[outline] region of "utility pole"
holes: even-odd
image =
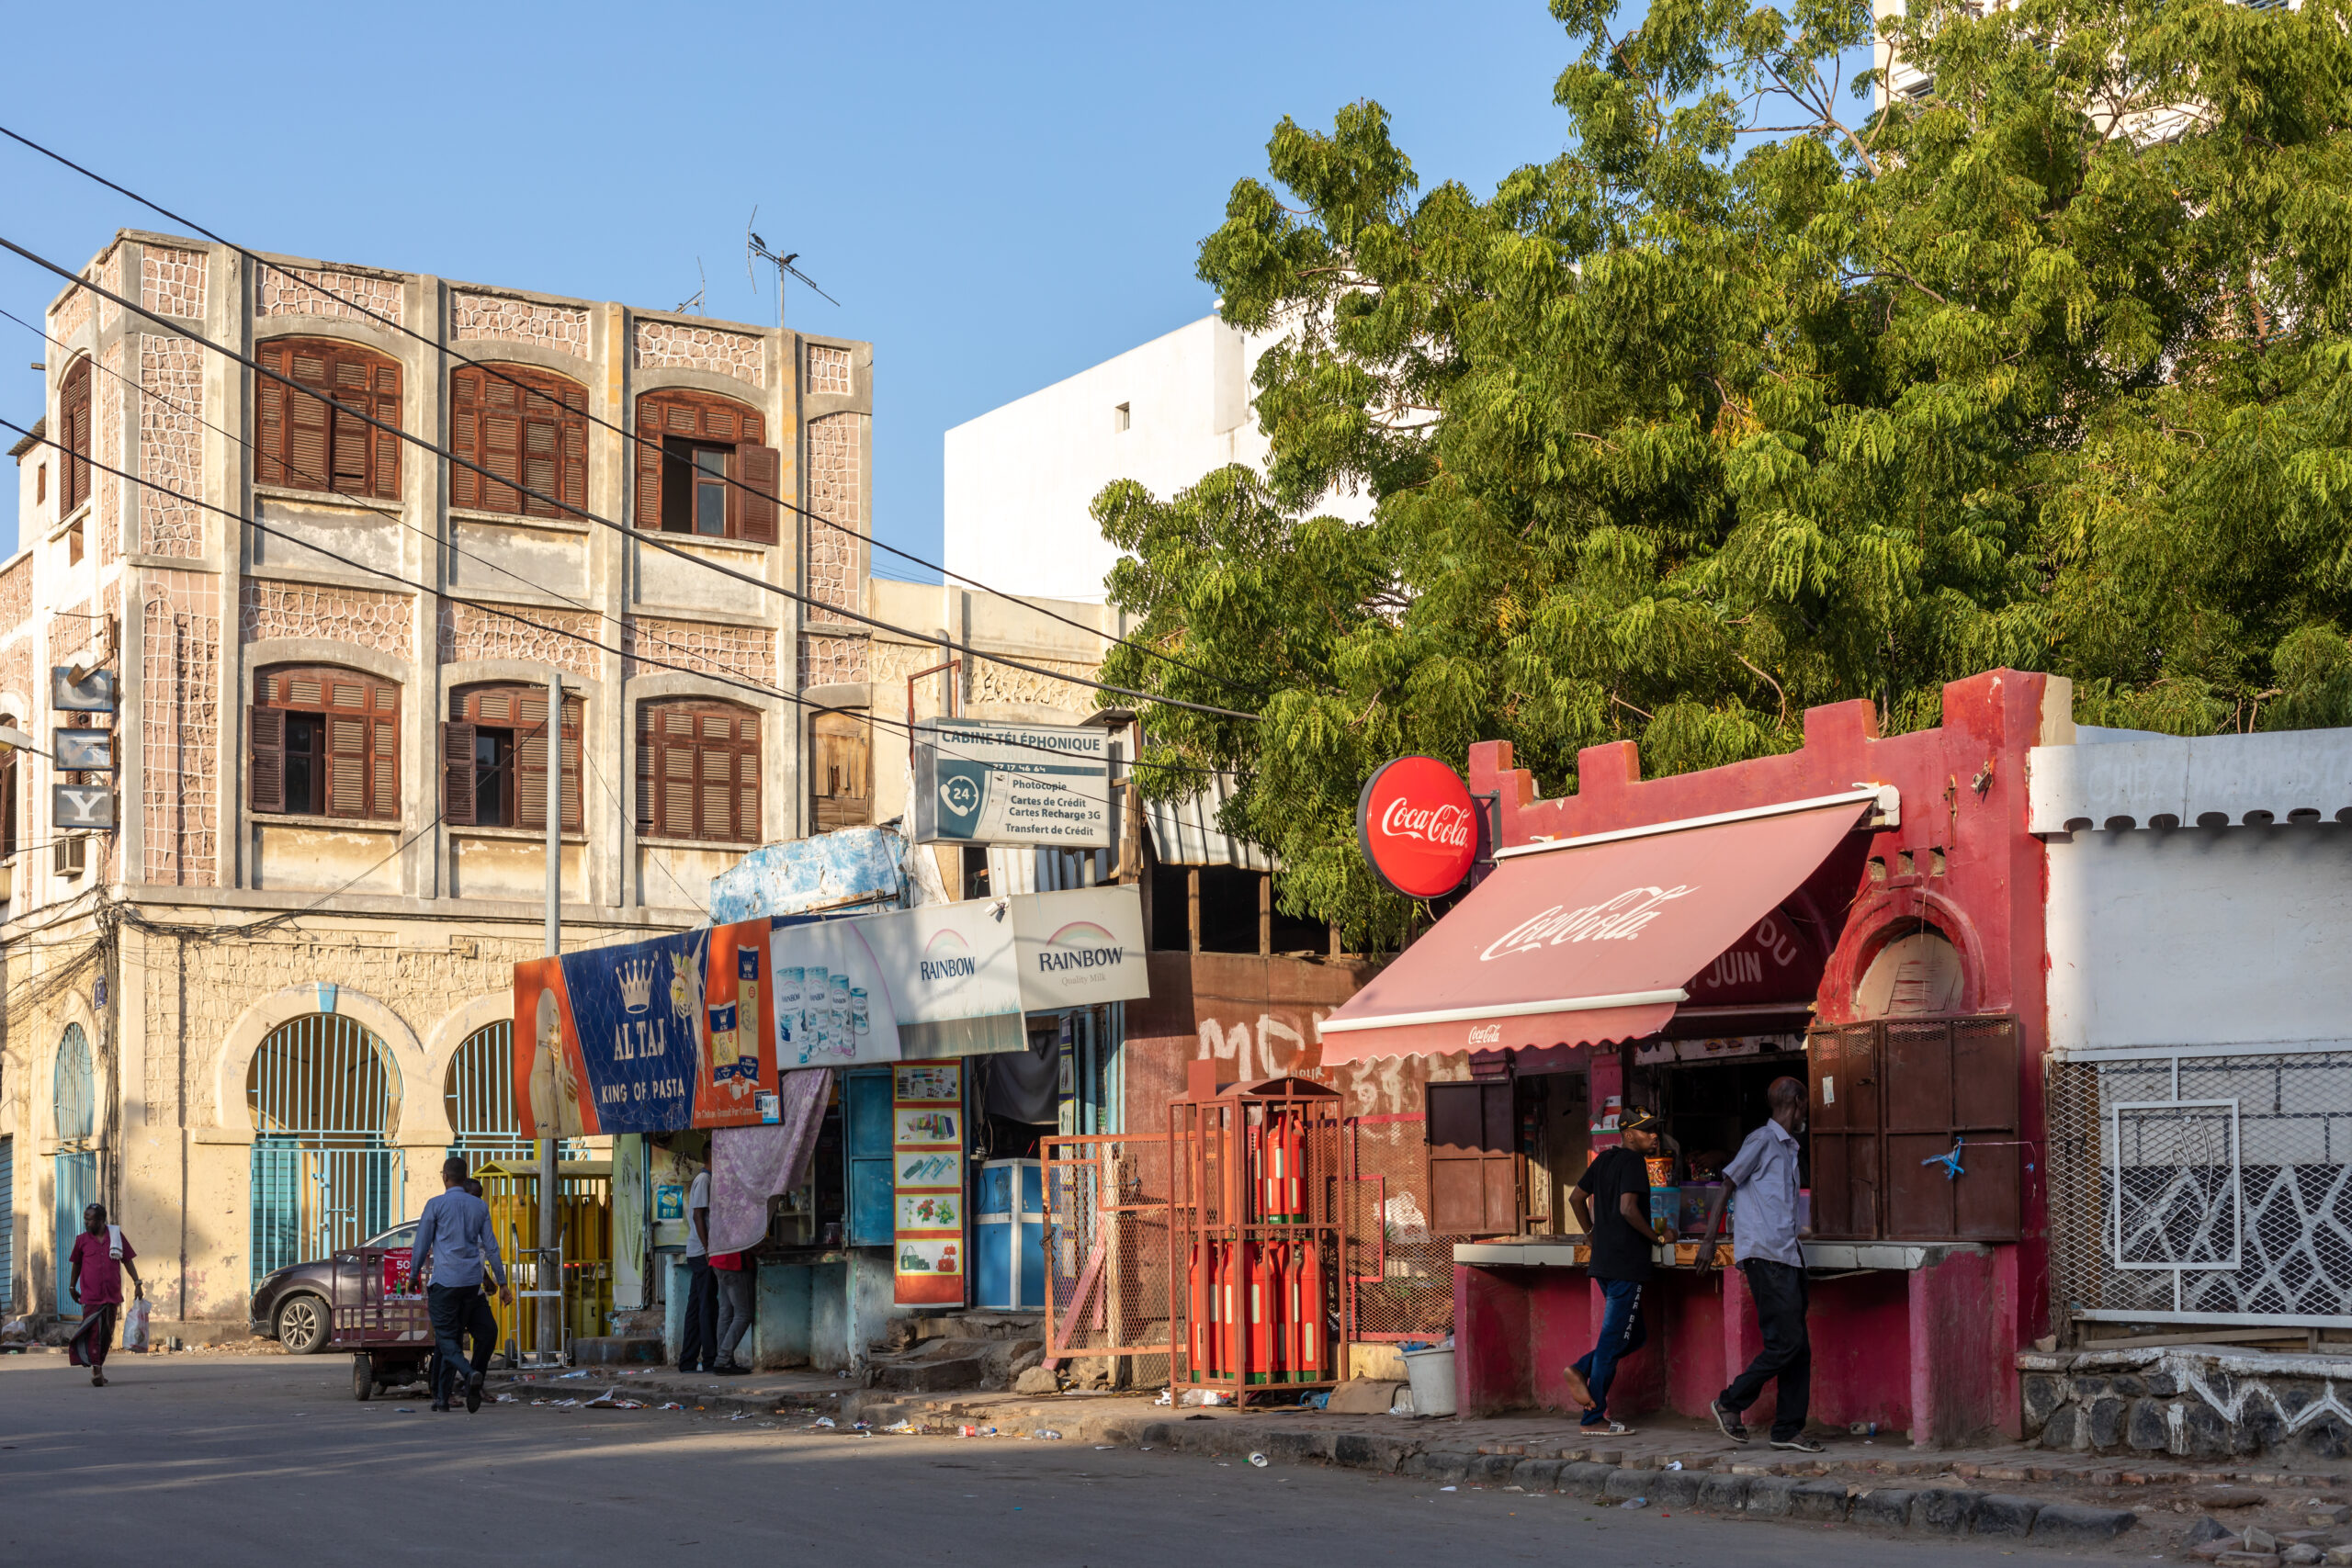
[[[560,1229],[558,1125],[540,1128],[538,1187],[539,1206],[538,1266],[535,1272],[538,1304],[538,1347],[542,1364],[550,1365],[560,1359],[563,1297],[560,1264],[557,1253]],[[562,686],[560,671],[554,671],[548,677],[545,784],[546,898],[544,944],[548,958],[560,956],[560,868],[562,810]]]

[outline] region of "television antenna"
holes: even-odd
[[[819,296],[839,308],[840,302],[828,294],[811,278],[794,265],[799,253],[778,254],[751,227],[756,220],[756,205],[746,226],[746,267],[755,293],[757,285],[755,260],[765,260],[776,268],[778,301],[777,324],[780,330],[785,325],[785,279],[786,275],[797,279]]]
[[[677,306],[672,313],[680,314],[688,313],[706,314],[705,306],[707,292],[707,279],[699,255],[697,261],[698,288],[695,294]]]

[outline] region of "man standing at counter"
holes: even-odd
[[[1722,1173],[1724,1186],[1711,1206],[1699,1253],[1700,1280],[1710,1278],[1726,1197],[1736,1190],[1734,1260],[1746,1277],[1761,1331],[1762,1350],[1711,1405],[1718,1427],[1736,1442],[1749,1440],[1742,1416],[1770,1380],[1777,1379],[1777,1396],[1771,1435],[1771,1447],[1815,1454],[1824,1447],[1804,1435],[1809,1404],[1810,1349],[1806,1320],[1808,1290],[1800,1239],[1797,1133],[1804,1127],[1806,1087],[1791,1077],[1774,1080],[1766,1092],[1770,1118],[1750,1134]]]
[[[1585,1409],[1581,1427],[1626,1436],[1632,1430],[1607,1414],[1608,1393],[1618,1361],[1642,1348],[1647,1338],[1640,1310],[1643,1288],[1654,1271],[1651,1247],[1673,1242],[1671,1227],[1652,1228],[1648,1213],[1650,1187],[1645,1158],[1658,1145],[1658,1122],[1648,1111],[1628,1108],[1620,1124],[1621,1144],[1596,1156],[1569,1195],[1569,1202],[1589,1240],[1590,1277],[1600,1283],[1606,1303],[1601,1331],[1593,1348],[1564,1371],[1572,1400]]]

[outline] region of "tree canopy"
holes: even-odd
[[[1629,32],[1608,0],[1551,0],[1572,55],[1556,83],[1567,151],[1513,171],[1486,197],[1452,180],[1425,190],[1376,103],[1348,106],[1324,131],[1282,120],[1269,143],[1270,181],[1241,179],[1197,262],[1235,327],[1287,335],[1257,363],[1255,407],[1272,450],[1266,474],[1228,467],[1165,499],[1122,481],[1097,497],[1096,518],[1125,554],[1108,586],[1165,660],[1121,646],[1106,664],[1109,682],[1259,715],[1253,722],[1147,704],[1146,788],[1181,796],[1212,766],[1239,773],[1225,825],[1282,856],[1285,908],[1340,921],[1358,942],[1393,944],[1409,912],[1375,886],[1353,846],[1352,810],[1370,769],[1404,751],[1461,761],[1475,739],[1509,739],[1548,791],[1572,787],[1577,748],[1630,737],[1655,774],[1793,748],[1805,705],[1868,696],[1890,734],[1937,723],[1941,682],[2004,663],[2074,676],[2081,720],[2184,733],[2352,723],[2352,0],[2261,10],[2217,0],[2022,0],[1996,8],[1937,0],[1875,22],[1869,1],[1657,0]],[[1374,498],[1369,526],[1315,513],[1334,488]]]

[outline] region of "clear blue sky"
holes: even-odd
[[[772,282],[752,292],[741,250],[746,216],[842,303],[838,310],[796,289],[790,321],[876,345],[876,523],[882,538],[937,559],[944,430],[1210,311],[1213,292],[1193,276],[1197,242],[1216,225],[1232,182],[1264,172],[1264,143],[1282,114],[1324,128],[1340,105],[1364,96],[1386,106],[1426,186],[1451,175],[1485,192],[1510,168],[1558,152],[1566,122],[1549,95],[1569,47],[1540,0],[1481,0],[1444,6],[1372,0],[1204,0],[1173,8],[1109,5],[675,6],[153,6],[136,0],[106,12],[32,6],[11,18],[11,79],[0,120],[238,242],[257,248],[669,309],[696,292],[699,256],[712,316],[773,321]],[[171,225],[9,142],[0,142],[0,232],[67,265],[80,265],[118,228]],[[40,407],[40,340],[0,320],[0,411],[26,424]],[[56,288],[27,263],[0,255],[0,306],[36,322]],[[14,508],[0,505],[0,535],[14,550]]]

